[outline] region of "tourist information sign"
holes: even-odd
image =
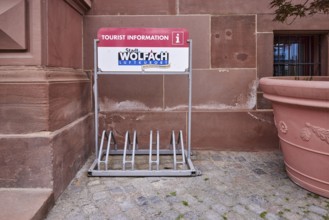
[[[100,71],[121,72],[119,71],[136,72],[158,71],[167,72],[187,72],[189,65],[189,55],[188,32],[186,29],[178,28],[101,28],[98,32],[98,67]]]

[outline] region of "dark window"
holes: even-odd
[[[275,34],[274,39],[274,76],[312,76],[321,75],[321,35],[285,35]]]

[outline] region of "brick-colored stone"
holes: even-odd
[[[189,91],[188,84],[189,84],[188,75],[166,75],[164,78],[164,108],[168,111],[178,110],[181,111],[187,111],[188,101],[188,95]],[[196,70],[193,70],[192,77],[192,82],[193,82],[197,81],[197,77]],[[194,97],[195,93],[195,89],[192,84],[192,98]],[[191,103],[195,104],[195,101]]]
[[[90,154],[92,149],[94,149],[94,130],[93,119],[92,114],[88,116],[84,117],[77,120],[73,123],[61,130],[57,132],[53,137],[51,141],[53,149],[53,161],[52,159],[53,167],[53,188],[55,199],[62,193],[73,178],[77,172],[83,165]]]
[[[155,76],[129,75],[100,75],[98,80],[99,84],[99,102],[101,111],[120,111],[137,110],[141,110],[162,109],[163,103],[163,76],[159,75]]]
[[[0,133],[7,134],[12,134],[14,133],[19,134],[23,133],[36,132],[48,130],[48,104],[0,104]]]
[[[91,114],[77,120],[64,128],[53,133],[45,132],[23,135],[0,135],[0,167],[2,168],[0,172],[0,187],[43,187],[53,188],[54,194],[56,199],[60,195],[87,159],[94,147],[94,128],[92,115]]]
[[[35,132],[47,130],[48,118],[48,87],[47,83],[36,83],[28,82],[24,83],[6,82],[2,82],[0,85],[0,133],[8,134],[13,133],[22,133]]]
[[[270,32],[279,30],[280,31],[288,30],[309,31],[321,31],[319,30],[327,31],[329,28],[328,15],[319,14],[317,15],[304,17],[302,18],[297,18],[292,24],[290,20],[287,20],[289,21],[283,23],[277,22],[272,21],[274,17],[273,15],[265,14],[261,14],[257,15],[257,31],[260,32]]]
[[[129,131],[132,139],[133,130],[137,131],[139,147],[144,148],[149,148],[149,142],[150,130],[153,130],[155,139],[155,134],[156,130],[160,130],[160,140],[161,148],[167,148],[170,142],[170,135],[172,130],[176,130],[176,135],[179,130],[182,130],[184,132],[184,136],[186,139],[186,120],[187,114],[184,112],[118,112],[105,112],[100,114],[100,134],[104,129],[108,131],[113,130],[116,139],[119,145],[120,149],[123,149],[124,140],[126,131]]]
[[[49,136],[45,135],[44,137],[40,136],[14,135],[10,136],[2,135],[0,138],[0,178],[0,187],[16,187],[25,188],[32,187],[51,188],[53,179],[52,176],[52,151]]]
[[[7,219],[24,220],[28,219],[35,220],[40,220],[46,217],[48,212],[54,204],[54,199],[53,195],[52,190],[48,188],[40,189],[35,189],[27,188],[29,189],[19,188],[21,189],[13,188],[2,188],[0,191],[0,219]]]
[[[0,8],[2,9],[0,13],[0,21],[1,19],[0,28],[0,50],[9,50],[13,51],[18,50],[25,50],[27,45],[26,42],[26,37],[27,33],[26,32],[26,2],[23,0],[2,0],[0,3]],[[15,28],[11,28],[13,23],[15,23]]]
[[[63,69],[56,68],[48,70],[47,68],[43,69],[20,69],[10,68],[1,73],[2,77],[7,80],[0,83],[0,133],[9,134],[15,134],[45,131],[53,131],[62,127],[83,116],[91,111],[91,89],[90,82],[85,74],[80,71],[70,71]]]
[[[194,149],[230,150],[239,151],[264,151],[277,149],[279,145],[275,126],[273,120],[273,115],[272,111],[265,111],[261,112],[253,111],[245,111],[227,112],[192,112],[192,145]],[[116,138],[121,148],[123,147],[125,132],[130,130],[131,134],[135,128],[138,133],[138,139],[141,147],[148,146],[150,130],[160,130],[162,146],[167,146],[170,136],[171,130],[183,130],[185,137],[186,133],[184,132],[187,121],[187,116],[186,112],[137,112],[133,113],[125,112],[105,112],[100,115],[100,134],[102,130],[113,130]]]
[[[279,146],[279,142],[277,136],[277,132],[273,120],[273,113],[270,111],[265,112],[249,111],[245,111],[241,112],[196,112],[192,114],[192,145],[194,149],[203,149],[241,151],[264,151],[277,149]]]
[[[210,31],[209,16],[205,15],[185,16],[109,16],[86,16],[84,22],[84,67],[87,69],[92,69],[94,64],[93,55],[94,51],[93,46],[93,41],[97,36],[98,29],[102,27],[138,27],[177,28],[186,28],[189,32],[189,36],[193,41],[193,68],[210,68],[210,46],[209,37]]]
[[[192,105],[194,110],[217,110],[248,109],[254,108],[256,104],[256,92],[257,88],[256,75],[256,69],[221,69],[219,70],[193,70],[192,97]],[[165,76],[165,108],[169,110],[172,109],[187,109],[183,108],[188,104],[188,81],[187,76]]]
[[[132,2],[128,0],[123,0],[119,1],[115,0],[92,0],[92,7],[88,14],[99,15],[171,15],[176,14],[176,0],[136,0]]]
[[[273,33],[258,33],[257,36],[257,76],[260,80],[261,77],[266,77],[273,76],[273,52],[274,38]]]
[[[41,18],[42,16],[41,10],[43,2],[39,1],[27,0],[20,1],[22,0],[2,0],[1,3],[10,4],[14,4],[21,1],[20,5],[25,3],[25,9],[23,9],[22,13],[16,13],[12,14],[17,17],[11,18],[5,21],[9,23],[4,25],[10,28],[14,27],[12,31],[16,33],[14,34],[18,37],[25,41],[25,48],[19,48],[24,50],[10,51],[2,51],[0,54],[0,65],[36,65],[38,66],[43,65],[43,61],[42,46],[41,46],[43,42],[41,38],[44,34],[42,32],[43,28],[41,28],[42,22],[46,20]],[[20,22],[17,20],[23,20],[24,13],[26,17],[25,22]],[[0,6],[1,10],[7,6]],[[1,23],[5,20],[0,17]],[[24,36],[24,31],[26,31],[25,34],[25,39]],[[20,26],[25,24],[25,27]],[[16,34],[20,34],[21,36],[16,35]],[[24,39],[21,38],[23,36]]]
[[[91,103],[91,91],[90,82],[85,80],[86,81],[74,81],[58,82],[54,82],[50,83],[49,88],[49,130],[52,131],[59,129],[62,127],[87,114],[91,111],[92,104]]]
[[[48,48],[47,53],[47,58],[46,65],[50,66],[63,67],[82,68],[82,35],[83,19],[81,15],[71,7],[64,1],[50,1],[48,2],[50,10],[48,10],[48,33],[47,44]]]
[[[1,83],[0,84],[0,105],[11,104],[47,104],[48,102],[48,87],[47,83],[8,83],[3,82]]]
[[[22,133],[35,132],[47,130],[48,118],[48,84],[43,82],[44,83],[23,82],[25,83],[17,82],[2,82],[0,85],[0,133]]]
[[[213,16],[211,19],[211,66],[214,68],[256,68],[256,55],[255,16],[251,15],[242,15],[240,16]]]
[[[220,14],[245,14],[268,13],[273,13],[273,9],[270,9],[270,0],[262,1],[248,1],[248,3],[243,0],[229,0],[231,1],[223,0],[179,0],[179,13],[182,14],[215,14],[213,15]]]

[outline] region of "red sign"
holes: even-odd
[[[186,29],[178,28],[102,28],[98,30],[99,47],[118,47],[122,46],[127,47],[139,47],[137,46],[146,47],[188,47],[187,41],[188,37],[188,32]]]
[[[189,57],[188,30],[181,28],[101,28],[98,32],[98,66],[101,71],[126,71],[130,72],[165,71],[174,71],[185,72],[189,67]]]

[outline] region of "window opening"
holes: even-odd
[[[321,35],[290,35],[276,34],[274,37],[274,60],[273,64],[274,76],[316,76],[321,75]]]

